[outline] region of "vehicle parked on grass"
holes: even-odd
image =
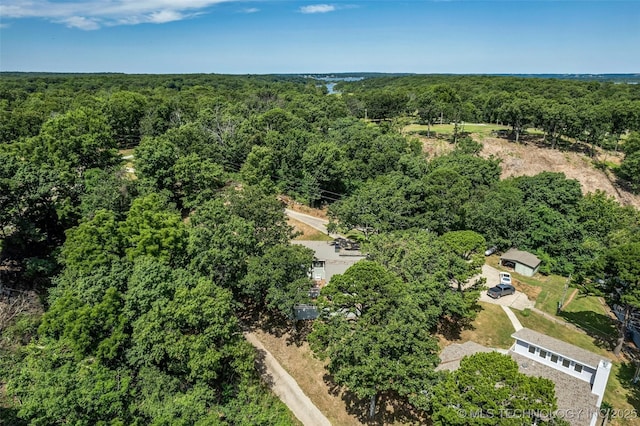
[[[491,288],[487,291],[487,295],[495,299],[497,299],[503,296],[510,295],[515,293],[515,287],[511,285],[507,284],[499,284],[496,286]]]

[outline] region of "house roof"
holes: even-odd
[[[558,416],[564,418],[572,426],[586,426],[591,424],[591,417],[594,412],[598,412],[597,400],[598,396],[593,393],[590,386],[587,382],[571,376],[556,369],[542,364],[532,359],[511,351],[508,353],[514,361],[518,364],[519,371],[529,376],[546,378],[554,382],[558,409]]]
[[[542,261],[536,256],[528,252],[518,250],[513,248],[505,252],[501,257],[501,259],[517,262],[525,265],[531,267],[529,268],[535,269]]]
[[[544,349],[570,359],[584,365],[597,369],[600,361],[604,358],[594,353],[562,341],[537,332],[526,328],[524,328],[511,335],[516,339]]]
[[[469,341],[462,344],[452,344],[444,348],[441,352],[439,356],[441,360],[440,364],[436,367],[436,371],[446,370],[453,371],[460,367],[460,362],[465,356],[469,356],[479,352],[492,352],[495,350],[471,341]]]

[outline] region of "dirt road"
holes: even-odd
[[[282,400],[298,419],[306,426],[332,426],[329,421],[303,392],[300,388],[295,380],[289,375],[272,355],[265,348],[255,335],[249,332],[245,332],[243,336],[258,350],[259,356],[259,368],[264,379],[268,384],[276,395]]]

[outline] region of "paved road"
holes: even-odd
[[[326,225],[328,224],[328,220],[316,217],[302,213],[289,209],[285,209],[285,213],[290,217],[304,223],[321,232],[327,235],[327,230]],[[341,236],[340,234],[331,233],[330,236],[334,238]]]
[[[297,383],[284,369],[253,333],[245,332],[244,336],[258,351],[262,358],[260,362],[260,366],[263,370],[262,375],[273,391],[281,400],[305,426],[331,426],[330,422],[304,393]]]

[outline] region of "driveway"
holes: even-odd
[[[330,422],[323,414],[304,393],[297,383],[284,369],[280,364],[253,333],[247,331],[244,334],[245,338],[255,347],[258,352],[258,362],[260,371],[262,376],[272,390],[287,406],[304,426],[331,426]]]
[[[289,209],[285,209],[285,214],[290,217],[306,224],[327,235],[327,230],[326,225],[328,224],[328,220],[323,219],[312,216]],[[331,234],[331,236],[335,237],[339,236],[336,234]]]
[[[495,304],[521,310],[534,308],[535,302],[529,300],[526,294],[516,290],[516,291],[513,295],[503,296],[497,299],[493,299],[487,295],[487,290],[482,290],[479,300],[483,302]],[[485,264],[482,268],[482,275],[487,281],[486,285],[489,287],[493,287],[499,283],[499,270],[490,266]]]

